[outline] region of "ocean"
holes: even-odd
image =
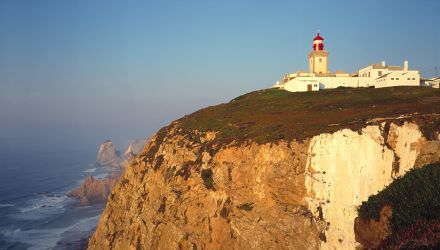
[[[107,168],[93,166],[98,148],[69,145],[54,145],[48,146],[43,142],[39,143],[25,139],[9,138],[0,140],[0,249],[77,249],[85,244],[86,240],[93,231],[104,208],[104,204],[89,206],[80,206],[78,200],[65,196],[67,192],[81,184],[85,176],[91,175],[97,178],[102,178],[109,174],[111,170]]]

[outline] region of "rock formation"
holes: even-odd
[[[67,196],[78,198],[82,206],[83,205],[90,205],[107,201],[108,196],[119,178],[121,174],[120,169],[116,169],[110,174],[112,176],[101,179],[96,179],[91,176],[87,176],[81,186],[69,192]],[[111,140],[108,140],[101,144],[99,150],[96,162],[99,166],[110,166],[123,168],[133,160],[146,144],[147,140],[141,139],[131,141],[126,150],[125,150],[124,157],[119,157]]]
[[[419,99],[407,93],[398,101],[400,93],[390,102],[386,94],[394,88],[378,90],[337,90],[319,93],[321,100],[310,99],[312,95],[278,92],[257,92],[235,99],[229,103],[205,109],[176,121],[156,133],[145,148],[126,169],[124,174],[109,197],[107,205],[89,245],[90,249],[320,249],[353,249],[360,245],[355,241],[354,226],[357,207],[371,195],[376,193],[419,162],[430,162],[436,159],[435,147],[425,150],[425,145],[436,145],[439,137],[440,111],[435,105],[440,101],[437,92],[424,93]],[[334,104],[346,96],[348,91],[358,103],[349,107],[343,103]],[[365,92],[375,94],[374,105],[366,101]],[[282,116],[282,108],[291,116]],[[336,115],[322,116],[323,108],[326,113]],[[299,102],[291,106],[286,104],[292,101]],[[315,115],[323,120],[311,119]]]
[[[102,143],[99,148],[96,161],[96,165],[101,166],[105,166],[118,167],[122,168],[126,166],[126,164],[133,160],[136,155],[141,151],[147,142],[147,140],[143,139],[136,139],[131,141],[124,152],[124,155],[120,155],[116,149],[112,141],[108,140]]]
[[[106,166],[121,167],[120,163],[122,159],[121,158],[118,154],[111,140],[107,140],[101,144],[97,155],[96,164],[100,166]]]
[[[124,155],[127,159],[132,158],[140,153],[145,146],[147,142],[147,140],[143,139],[136,139],[132,141],[131,141],[126,149],[124,153]]]
[[[78,198],[81,204],[82,205],[91,205],[99,203],[106,202],[109,194],[115,185],[119,177],[114,175],[114,176],[102,179],[96,179],[91,176],[86,177],[84,181],[81,186],[69,192],[67,196]]]

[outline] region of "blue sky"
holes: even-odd
[[[58,142],[68,140],[93,144],[109,138],[122,145],[132,138],[146,137],[171,121],[202,107],[228,101],[234,97],[253,90],[269,87],[286,73],[307,69],[307,57],[315,32],[320,29],[329,53],[330,69],[352,72],[361,67],[384,60],[389,64],[400,65],[404,59],[409,59],[411,68],[421,69],[422,76],[433,76],[435,66],[440,67],[440,0],[409,1],[402,0],[350,1],[170,1],[43,1],[1,0],[0,5],[0,138],[21,137]]]

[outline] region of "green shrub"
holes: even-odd
[[[378,194],[370,196],[367,201],[362,203],[358,210],[359,216],[365,219],[374,219],[378,221],[381,208],[385,205],[390,205],[393,211],[391,221],[393,232],[411,225],[420,219],[431,220],[440,218],[440,163],[425,165],[424,167],[410,170],[402,177],[398,178]]]

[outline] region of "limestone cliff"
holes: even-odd
[[[438,92],[412,89],[414,96],[401,88],[381,90],[336,90],[326,92],[328,98],[321,93],[287,94],[278,90],[258,92],[235,99],[229,103],[202,110],[172,123],[155,134],[144,149],[126,169],[124,174],[109,197],[107,205],[89,245],[90,249],[317,249],[353,249],[360,244],[355,241],[353,226],[357,208],[363,200],[376,193],[416,164],[438,160],[435,150],[439,137],[440,111],[436,105],[440,102]],[[353,98],[358,102],[348,107],[345,98]],[[392,91],[395,95],[391,101],[382,93]],[[347,97],[347,91],[355,97]],[[289,107],[288,102],[296,102]]]
[[[371,195],[376,193],[392,182],[396,177],[400,176],[413,167],[420,154],[421,147],[427,140],[422,134],[417,124],[404,122],[401,126],[395,124],[383,122],[378,125],[364,127],[360,133],[349,130],[342,130],[332,134],[323,134],[313,137],[310,143],[307,166],[306,179],[307,194],[306,198],[309,210],[316,216],[322,215],[328,226],[326,230],[327,241],[321,243],[322,249],[344,248],[349,249],[356,245],[353,228],[353,223],[357,215],[357,207]],[[427,162],[435,161],[435,157]]]

